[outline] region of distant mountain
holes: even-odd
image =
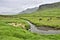
[[[52,8],[60,8],[60,2],[57,2],[57,3],[45,4],[39,6],[39,9],[43,9]]]
[[[39,10],[44,9],[55,8],[60,8],[60,2],[56,2],[56,3],[44,4],[43,4],[38,7],[33,8],[29,8],[19,13],[31,13],[37,11],[39,8]]]
[[[31,13],[36,11],[37,9],[38,11],[38,7],[34,7],[36,8],[29,8],[19,13]]]

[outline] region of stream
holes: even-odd
[[[60,34],[60,30],[41,30],[41,28],[39,29],[34,25],[28,21],[26,22],[30,25],[30,29],[29,30],[34,33],[43,34]],[[43,26],[43,28],[44,28],[44,27]],[[47,29],[47,28],[46,27],[46,29]]]

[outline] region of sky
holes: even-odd
[[[0,15],[7,15],[16,14],[28,8],[32,8],[40,6],[38,5],[49,3],[60,2],[60,0],[0,0]]]

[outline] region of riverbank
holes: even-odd
[[[30,26],[30,29],[29,30],[34,33],[43,34],[48,34],[46,35],[51,34],[60,34],[60,30],[55,30],[52,28],[41,27],[39,28],[34,25],[28,21],[27,21]]]

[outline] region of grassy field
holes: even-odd
[[[5,24],[10,25],[11,24],[11,26],[14,26],[15,24],[17,25],[15,27],[19,27],[22,26],[23,29],[23,26],[25,27],[26,29],[29,29],[30,27],[30,25],[24,20],[17,17],[16,19],[15,17],[0,17],[0,23],[5,23]],[[24,25],[22,26],[22,25]],[[20,25],[19,24],[20,24]]]
[[[0,40],[59,40],[60,38],[60,34],[52,35],[44,35],[33,33],[31,33],[31,32],[21,28],[21,26],[17,27],[16,27],[12,25],[7,24],[13,22],[17,23],[19,22],[20,23],[25,23],[26,25],[26,21],[22,19],[18,18],[10,18],[6,17],[8,18],[2,17],[0,17]],[[29,26],[28,24],[27,26]]]
[[[58,28],[56,29],[60,28],[60,8],[53,8],[51,9],[39,10],[30,14],[22,14],[22,17],[20,14],[21,18],[23,18],[30,21],[32,23],[36,25],[38,27],[43,26],[47,27],[45,26],[51,27]]]

